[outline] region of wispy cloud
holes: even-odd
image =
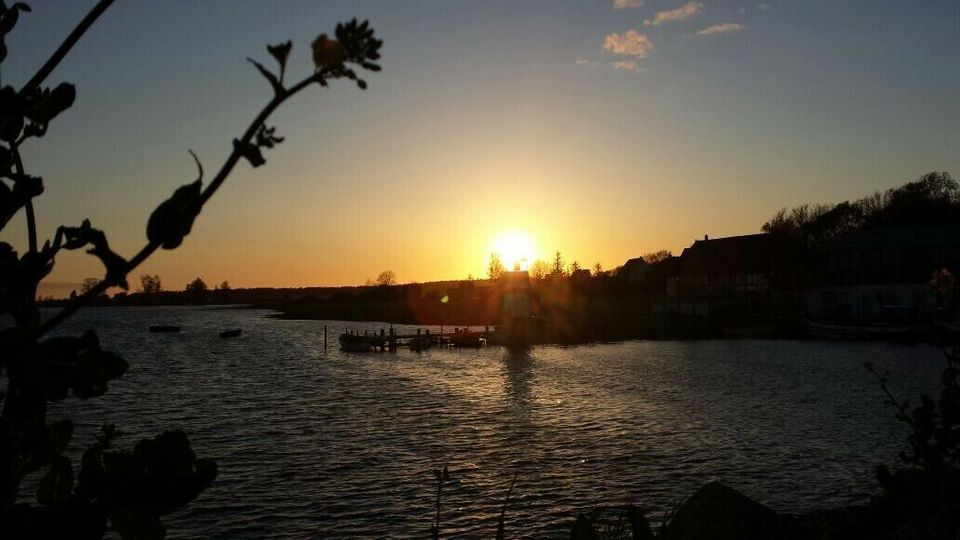
[[[766,11],[770,9],[772,9],[771,8],[770,4],[766,3],[761,3],[757,5],[756,9],[760,11]]]
[[[644,4],[644,0],[614,0],[613,5],[614,9],[620,10],[625,9],[636,8],[640,7]]]
[[[691,1],[675,9],[656,12],[652,18],[644,20],[644,25],[649,26],[657,26],[666,22],[680,21],[699,14],[703,8],[703,4],[695,1]]]
[[[697,35],[706,36],[725,35],[745,30],[747,28],[742,25],[734,23],[721,23],[710,26],[699,31]]]
[[[647,36],[634,30],[629,30],[622,34],[613,33],[606,36],[603,49],[618,54],[632,56],[639,58],[645,58],[649,52],[653,48],[653,44]]]
[[[637,62],[633,61],[617,61],[609,63],[612,68],[618,71],[627,71],[636,72],[643,71],[643,67],[642,69]]]
[[[597,62],[583,58],[580,58],[576,60],[575,64],[579,66],[595,67],[597,66]]]

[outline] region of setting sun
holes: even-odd
[[[431,2],[0,0],[0,531],[2,538],[204,537],[353,538],[701,538],[960,538],[960,175],[960,0],[595,0]]]
[[[509,270],[525,270],[537,258],[537,251],[536,244],[532,236],[524,231],[513,230],[499,233],[495,238],[492,244],[492,252],[497,254],[505,268]]]

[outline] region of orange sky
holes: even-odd
[[[383,40],[383,72],[369,75],[367,92],[343,82],[302,93],[269,120],[287,141],[266,153],[267,164],[254,170],[243,162],[206,208],[180,250],[159,252],[132,275],[159,274],[166,289],[181,289],[198,275],[211,285],[227,279],[233,287],[359,284],[390,268],[402,282],[484,277],[493,239],[504,230],[527,231],[547,261],[559,249],[568,261],[611,268],[646,252],[667,248],[677,253],[698,238],[753,233],[779,207],[808,202],[837,202],[896,185],[932,170],[960,171],[960,111],[955,97],[960,93],[960,8],[953,2],[845,5],[822,1],[796,3],[702,2],[697,10],[672,13],[657,1],[617,10],[612,2],[376,3],[286,1],[278,8],[237,0],[226,11],[206,2],[180,3],[175,11],[157,3],[117,3],[49,79],[76,83],[77,103],[52,124],[47,135],[22,149],[29,173],[43,176],[47,191],[36,202],[41,238],[51,237],[59,224],[79,224],[85,217],[104,230],[116,251],[129,257],[143,245],[146,219],[153,208],[196,174],[187,148],[196,150],[211,176],[230,152],[230,142],[269,97],[269,89],[244,59],[270,60],[262,46],[293,38],[290,78],[311,72],[307,43],[345,18],[369,18]],[[39,4],[6,40],[11,53],[4,65],[4,84],[21,84],[84,13],[85,2]],[[81,252],[61,253],[44,294],[64,294],[86,277],[103,275],[97,260]],[[5,228],[2,239],[23,250],[23,215]]]

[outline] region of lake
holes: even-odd
[[[127,433],[118,444],[130,447],[138,438],[178,427],[187,431],[199,456],[216,458],[220,473],[214,485],[189,506],[166,518],[170,538],[363,537],[428,538],[436,490],[433,469],[447,465],[452,479],[443,489],[441,527],[443,536],[487,538],[495,535],[497,517],[512,477],[518,478],[505,519],[508,538],[566,538],[575,512],[599,505],[639,504],[657,518],[706,481],[718,479],[779,511],[796,512],[864,501],[876,488],[873,465],[892,461],[906,439],[874,378],[862,366],[867,359],[892,373],[892,389],[908,398],[935,391],[944,360],[933,346],[748,340],[714,341],[635,341],[572,347],[542,346],[520,355],[495,347],[476,350],[435,349],[422,353],[341,353],[335,338],[345,328],[375,330],[386,325],[273,319],[263,310],[170,307],[166,308],[92,308],[80,312],[59,330],[62,334],[97,328],[105,349],[116,351],[130,361],[130,369],[102,398],[56,404],[50,417],[71,414],[77,424],[73,452],[87,445],[101,424],[111,421]],[[183,325],[179,334],[148,334],[152,324]],[[219,330],[243,328],[239,339],[218,339]],[[324,324],[329,324],[329,349],[324,350]]]

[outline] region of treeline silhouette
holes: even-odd
[[[598,262],[591,271],[574,262],[567,264],[562,253],[555,251],[550,264],[539,260],[530,266],[529,293],[534,341],[567,343],[640,337],[715,337],[737,332],[775,337],[791,337],[803,335],[805,310],[802,291],[816,284],[827,269],[830,251],[835,242],[858,232],[881,229],[960,224],[960,188],[948,172],[931,172],[905,184],[855,200],[832,204],[806,204],[778,211],[761,227],[765,234],[697,241],[679,257],[664,249],[631,259],[607,272]],[[433,325],[498,325],[503,302],[502,277],[510,273],[493,253],[488,269],[489,278],[395,285],[397,275],[387,270],[366,286],[346,287],[227,289],[179,291],[146,290],[151,280],[145,281],[144,292],[99,299],[102,304],[125,305],[244,304],[282,311],[284,317]],[[713,304],[709,318],[680,318],[661,311],[669,288],[674,297],[697,295],[696,280],[720,263],[764,272],[770,290],[763,294],[730,295],[725,302]],[[913,282],[929,281],[935,269],[907,260]],[[146,276],[159,284],[159,276]]]
[[[870,228],[894,226],[958,224],[960,220],[960,191],[957,183],[947,171],[927,173],[918,179],[885,191],[879,191],[855,201],[845,201],[838,204],[803,204],[790,209],[784,208],[778,211],[761,227],[762,231],[770,234],[791,237],[801,240],[807,249],[816,250],[827,246],[831,240],[843,234]]]
[[[827,257],[834,242],[854,233],[876,229],[960,224],[960,189],[948,172],[931,172],[897,187],[855,200],[832,204],[803,205],[777,211],[761,228],[766,234],[694,242],[679,258],[664,250],[630,260],[612,271],[580,269],[578,265],[564,265],[562,253],[555,253],[552,266],[530,273],[529,289],[535,340],[561,343],[638,337],[715,337],[732,328],[756,329],[768,336],[796,337],[804,332],[804,290],[817,282],[827,266]],[[285,317],[396,322],[409,324],[498,325],[503,297],[499,283],[507,271],[494,255],[488,269],[492,279],[442,283],[371,287],[338,291],[328,295],[304,294],[259,302],[263,306],[281,310]],[[708,266],[722,264],[725,257],[728,263],[764,272],[770,290],[763,294],[744,294],[713,306],[711,317],[677,319],[656,310],[671,286],[673,296],[695,295],[695,281],[703,274],[718,271]],[[922,267],[912,279],[919,282],[928,281],[936,269]]]

